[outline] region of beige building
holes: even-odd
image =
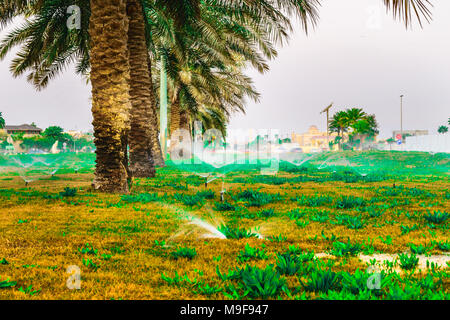
[[[36,127],[28,124],[24,124],[20,125],[6,125],[4,129],[8,135],[13,134],[23,133],[26,136],[38,135],[42,133],[42,129]]]
[[[302,149],[305,153],[322,151],[325,150],[329,150],[328,141],[333,141],[337,135],[336,133],[330,133],[327,139],[327,132],[321,132],[315,125],[311,125],[307,133],[301,134],[292,133],[292,142],[298,144]]]

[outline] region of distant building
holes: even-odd
[[[36,127],[31,125],[25,124],[21,124],[23,125],[6,125],[4,128],[7,134],[14,134],[23,133],[26,135],[37,135],[42,133],[42,129]]]
[[[306,153],[320,151],[329,149],[328,141],[333,141],[337,134],[335,133],[330,133],[327,139],[327,132],[320,132],[317,126],[311,125],[307,133],[301,134],[292,133],[292,143],[298,144],[301,149]]]
[[[403,134],[405,137],[408,136],[414,137],[415,136],[424,136],[429,135],[429,131],[427,130],[403,130]],[[393,132],[393,138],[396,139],[396,136],[402,133],[401,132],[400,130],[396,130],[394,131]]]

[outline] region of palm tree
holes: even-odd
[[[5,126],[5,121],[2,115],[2,112],[0,112],[0,129],[3,129]]]
[[[93,184],[95,189],[107,192],[127,193],[130,174],[128,168],[127,139],[130,128],[129,114],[132,106],[130,102],[130,66],[128,56],[128,31],[129,27],[127,13],[126,0],[90,0],[90,7],[91,12],[89,25],[90,47],[90,79],[92,86],[92,104],[93,122],[96,151],[96,162],[95,177]]]
[[[132,107],[131,114],[131,130],[129,134],[130,158],[130,169],[134,177],[151,177],[155,176],[155,168],[153,160],[151,134],[151,119],[155,117],[154,110],[150,105],[155,102],[151,99],[151,93],[152,80],[149,73],[147,43],[145,33],[145,22],[143,8],[139,0],[127,0],[127,11],[129,20],[128,43],[130,70],[130,95]]]

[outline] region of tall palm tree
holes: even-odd
[[[90,7],[91,12],[89,25],[90,47],[90,79],[92,86],[92,107],[94,134],[94,140],[96,147],[96,162],[95,177],[93,184],[95,189],[107,192],[127,193],[130,174],[128,168],[127,145],[127,139],[130,128],[130,121],[129,116],[132,106],[130,102],[130,67],[128,54],[128,31],[129,27],[127,12],[126,0],[90,0]]]
[[[133,176],[138,177],[151,177],[155,176],[155,168],[153,160],[151,134],[151,122],[148,120],[155,117],[154,110],[150,105],[155,102],[151,99],[151,93],[152,80],[149,73],[147,45],[145,33],[145,21],[143,9],[140,0],[127,0],[127,10],[129,21],[128,42],[129,58],[131,75],[130,84],[130,94],[132,107],[131,114],[131,130],[129,134],[130,156],[130,166]]]

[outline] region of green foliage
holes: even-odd
[[[254,233],[251,231],[244,228],[234,227],[228,225],[223,224],[217,228],[223,234],[224,234],[227,239],[233,239],[252,238],[259,238],[258,234]]]
[[[323,223],[327,222],[330,218],[329,217],[329,212],[325,210],[323,210],[321,211],[316,212],[311,216],[311,220],[316,222]]]
[[[336,218],[336,224],[343,225],[349,228],[350,229],[356,230],[364,228],[366,226],[366,222],[362,219],[362,216],[352,216],[345,214],[341,215],[337,215]]]
[[[204,202],[204,198],[198,195],[188,195],[179,193],[175,193],[177,194],[174,194],[174,198],[178,201],[182,202],[184,205],[191,206],[199,206],[199,207],[203,206]]]
[[[197,257],[197,253],[195,248],[181,247],[178,248],[170,254],[172,258],[176,260],[180,258],[186,258],[190,260],[192,260],[196,255]]]
[[[8,279],[6,280],[0,280],[0,289],[10,288],[16,286],[17,282],[13,281],[11,281]]]
[[[444,223],[448,219],[450,215],[447,212],[435,211],[432,213],[431,212],[427,210],[427,214],[423,216],[427,221],[431,223],[440,224]]]
[[[267,239],[268,240],[272,242],[283,242],[287,240],[287,237],[281,234],[278,235],[268,236]]]
[[[299,280],[301,284],[305,290],[320,293],[326,293],[331,290],[335,290],[341,288],[341,277],[337,273],[332,271],[329,269],[325,270],[319,269],[314,269],[309,275],[308,280],[305,284],[300,278]]]
[[[0,265],[7,265],[10,263],[4,258],[0,260]]]
[[[433,250],[434,246],[430,246],[430,247],[422,245],[423,244],[417,245],[416,245],[412,243],[409,244],[410,249],[413,254],[417,254],[422,255],[427,254],[431,251]]]
[[[399,254],[398,258],[399,258],[400,267],[405,270],[412,270],[416,268],[418,264],[419,260],[414,253],[410,255],[406,254]]]
[[[439,241],[441,242],[437,242],[436,245],[440,250],[445,251],[449,251],[450,249],[450,242],[448,241]]]
[[[236,199],[241,201],[245,201],[249,207],[260,207],[267,204],[277,201],[281,200],[281,199],[280,195],[276,195],[268,194],[261,192],[258,190],[248,189],[246,190],[241,192],[237,194]]]
[[[307,212],[304,210],[302,210],[297,208],[290,211],[289,211],[288,215],[290,219],[297,220],[305,216]]]
[[[84,247],[78,249],[79,252],[83,254],[96,255],[97,255],[98,250],[93,248],[89,243],[86,243]]]
[[[268,256],[265,250],[265,246],[263,244],[261,249],[252,247],[248,244],[246,244],[244,250],[241,250],[238,256],[237,255],[237,260],[240,262],[246,262],[252,259],[263,260],[269,259],[268,258]]]
[[[406,226],[402,224],[400,227],[401,231],[402,236],[403,235],[407,235],[406,234],[410,233],[410,232],[418,229],[418,225],[416,224],[410,227],[408,226]]]
[[[99,265],[97,264],[92,260],[88,258],[89,259],[84,259],[83,257],[82,262],[82,264],[87,267],[94,270],[95,272],[99,267]]]
[[[351,196],[341,196],[337,201],[335,205],[336,208],[341,209],[350,209],[362,207],[366,205],[367,203],[363,198]]]
[[[17,290],[25,294],[27,294],[31,296],[33,296],[40,292],[41,290],[42,289],[34,290],[33,289],[32,285],[29,286],[24,289],[25,288],[21,287]]]
[[[196,196],[197,196],[204,199],[210,199],[210,200],[215,198],[215,192],[211,190],[204,190],[206,191],[201,191],[197,192]]]
[[[219,211],[235,211],[239,208],[234,205],[226,201],[224,202],[215,202],[214,210]]]
[[[359,294],[368,290],[368,281],[371,276],[371,274],[362,271],[358,269],[352,274],[348,272],[341,272],[340,275],[342,278],[342,289],[351,293],[355,295],[359,295]]]
[[[273,208],[269,209],[266,209],[262,210],[257,213],[257,216],[264,218],[269,218],[275,216],[276,214]]]
[[[122,202],[131,203],[138,203],[136,202],[144,203],[155,202],[159,200],[160,199],[157,193],[140,193],[142,194],[132,195],[123,195],[121,196],[121,200]]]
[[[76,196],[77,192],[77,189],[75,188],[66,187],[63,191],[58,194],[62,197],[72,197]]]
[[[287,275],[293,275],[297,273],[301,268],[302,266],[301,261],[297,255],[289,253],[285,253],[283,254],[278,254],[277,256],[276,269],[280,274]]]
[[[332,254],[339,257],[348,256],[354,256],[358,254],[362,249],[362,245],[358,243],[352,244],[349,239],[348,241],[349,242],[345,243],[339,241],[333,242],[333,249],[331,250],[331,254]]]
[[[323,195],[307,196],[303,195],[299,198],[296,198],[296,200],[299,205],[313,207],[322,206],[330,204],[334,200],[329,196]]]
[[[282,291],[287,289],[285,278],[281,278],[279,273],[272,268],[274,267],[270,265],[263,269],[246,265],[246,267],[240,271],[240,279],[242,283],[242,288],[247,292],[249,297],[254,298],[260,298],[265,299],[279,295]]]

